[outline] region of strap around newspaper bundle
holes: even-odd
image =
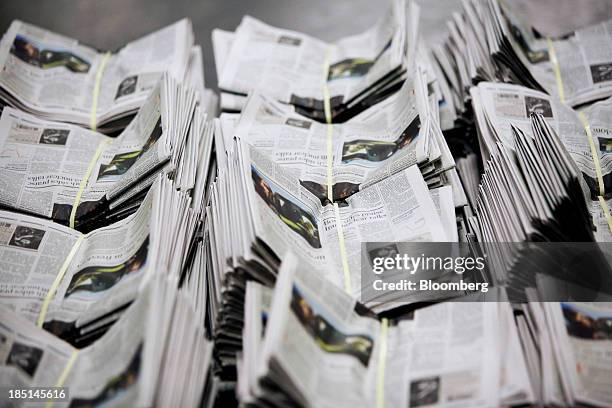
[[[96,73],[92,97],[92,102],[90,114],[90,128],[95,132],[97,128],[97,111],[101,82],[104,71],[109,60],[111,56],[111,52],[106,52],[103,57]]]
[[[37,326],[42,328],[48,309],[50,303],[57,290],[58,289],[71,262],[83,241],[85,235],[81,235],[74,244],[65,260],[57,274],[55,279],[46,295],[41,307],[37,321]]]
[[[338,204],[334,202],[333,195],[333,129],[330,96],[327,80],[330,63],[329,59],[330,49],[328,48],[325,54],[324,64],[323,101],[327,132],[327,194],[328,198],[333,205],[337,233],[342,267],[344,275],[344,281],[345,291],[350,294],[352,290],[351,278],[344,236]]]
[[[565,97],[564,90],[560,68],[560,66],[557,58],[555,49],[552,40],[547,36],[547,42],[548,48],[549,58],[552,64],[556,79],[557,86],[559,97],[562,103],[565,103]]]
[[[73,349],[72,353],[68,360],[57,381],[54,387],[60,388],[64,387],[66,381],[71,371],[74,364],[79,353],[79,349]],[[47,402],[46,407],[49,408],[53,408],[54,402],[52,399]]]
[[[380,349],[379,350],[379,356],[377,372],[376,395],[376,408],[384,408],[385,402],[384,396],[385,390],[385,375],[387,355],[387,346],[388,324],[388,319],[384,317],[381,321],[381,330],[379,340]]]
[[[589,143],[591,154],[595,169],[599,190],[598,200],[599,202],[609,227],[611,234],[612,232],[612,217],[604,197],[605,195],[605,185],[603,179],[603,175],[596,146],[593,140],[592,132],[588,120],[583,112],[578,112],[578,116],[584,129]],[[565,104],[565,99],[564,88],[560,68],[553,42],[548,36],[547,41],[550,61],[551,61],[555,75],[560,102]]]
[[[592,132],[588,120],[583,112],[579,112],[578,116],[582,124],[589,143],[591,153],[593,162],[594,163],[599,190],[599,196],[605,196],[605,185],[603,179],[603,175],[597,151],[593,138]]]
[[[102,140],[99,144],[94,154],[91,159],[85,174],[79,185],[77,193],[73,202],[71,211],[69,219],[69,227],[74,229],[75,225],[77,209],[81,202],[82,196],[90,178],[93,171],[94,167],[107,144],[109,143],[109,140]]]

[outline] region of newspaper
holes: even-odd
[[[345,252],[352,284],[351,293],[358,293],[360,286],[359,255],[362,241],[377,241],[383,239],[393,241],[447,241],[451,239],[447,234],[424,181],[416,166],[410,167],[364,189],[348,198],[345,206],[338,207],[338,218],[334,206],[330,204],[323,206],[317,198],[299,183],[298,179],[251,146],[240,145],[242,158],[242,182],[245,186],[245,198],[249,204],[249,214],[253,214],[249,224],[253,226],[255,235],[266,243],[280,257],[290,249],[296,252],[316,269],[326,271],[330,280],[340,286],[347,284],[341,254]],[[340,247],[337,220],[341,222],[344,246]]]
[[[14,387],[54,387],[61,376],[67,374],[63,386],[67,388],[66,399],[73,406],[80,406],[93,403],[105,403],[113,406],[138,405],[141,380],[143,342],[146,338],[146,308],[148,297],[145,293],[126,313],[121,321],[116,325],[98,342],[93,346],[80,350],[75,349],[65,342],[11,313],[3,310],[3,323],[0,327],[0,333],[7,342],[8,359],[6,365],[0,367],[1,376],[5,379],[2,383]]]
[[[187,138],[187,128],[192,118],[190,114],[195,108],[195,93],[178,85],[166,75],[156,86],[130,125],[116,139],[72,125],[40,119],[8,107],[4,109],[0,118],[0,182],[2,186],[0,194],[0,203],[7,207],[49,218],[67,225],[70,221],[73,206],[78,198],[78,206],[75,213],[75,225],[79,226],[93,214],[102,212],[111,201],[146,176],[159,169],[166,161],[174,162],[172,168],[165,170],[170,172],[177,167],[178,157],[185,158],[192,162],[181,167],[190,179],[185,182],[185,188],[194,188],[195,160],[198,150],[199,133]],[[181,106],[168,103],[169,98],[175,98],[177,93],[186,95],[185,112],[181,111]],[[191,132],[204,132],[201,128],[195,129]]]
[[[580,113],[562,104],[558,100],[543,93],[525,88],[517,85],[489,83],[482,83],[471,89],[476,118],[482,139],[483,157],[489,157],[495,143],[500,142],[513,149],[514,143],[511,126],[515,126],[531,135],[531,125],[530,116],[537,113],[541,114],[558,135],[565,148],[583,175],[591,191],[592,198],[601,195],[596,168],[592,154],[591,143],[595,146],[605,188],[605,195],[607,199],[612,189],[612,156],[606,147],[612,142],[612,122],[609,117],[612,110],[612,100],[608,99],[591,105]],[[579,114],[583,114],[590,128],[591,142],[585,128],[585,123],[580,119]]]
[[[156,244],[151,233],[151,225],[156,213],[152,205],[160,189],[159,184],[148,192],[148,196],[135,214],[118,223],[97,230],[85,235],[54,223],[37,218],[1,211],[0,216],[2,228],[1,264],[3,269],[0,303],[33,322],[38,321],[44,299],[50,297],[44,320],[47,329],[58,334],[69,332],[130,303],[138,294],[142,278],[151,267],[151,247]],[[62,268],[66,271],[54,293],[48,293]]]
[[[193,44],[193,35],[190,20],[184,19],[178,22],[128,44],[110,56],[75,40],[17,20],[13,21],[0,44],[0,97],[11,105],[43,118],[89,126],[93,117],[99,126],[133,113],[145,102],[149,94],[155,87],[164,73],[178,80],[182,80],[189,76],[188,67]],[[99,83],[99,92],[95,93],[96,83]]]
[[[610,350],[612,346],[610,332],[610,323],[612,319],[612,304],[603,302],[591,303],[563,302],[565,303],[542,303],[545,313],[547,326],[551,337],[554,355],[561,379],[561,387],[566,403],[570,405],[585,404],[600,406],[612,406],[612,397],[610,379]]]
[[[0,336],[2,340],[0,374],[3,385],[16,389],[27,387],[65,387],[67,391],[65,396],[66,406],[87,406],[101,404],[108,406],[154,406],[154,398],[169,398],[174,401],[180,401],[188,406],[194,406],[207,399],[203,394],[211,362],[212,346],[205,338],[201,323],[194,319],[195,310],[190,303],[192,299],[182,291],[174,304],[166,305],[164,296],[153,298],[161,279],[146,286],[117,323],[94,344],[81,349],[77,349],[0,305]],[[183,324],[174,326],[171,333],[164,332],[164,326],[159,324],[160,316],[168,313],[172,317],[181,316]],[[154,340],[161,336],[173,340],[179,339],[185,341],[183,345],[172,343],[166,350],[154,350]],[[177,362],[187,375],[176,375],[176,368],[162,364],[165,359]],[[158,384],[164,385],[158,394],[148,392]],[[176,376],[176,382],[167,380],[168,375]],[[171,293],[171,285],[161,283]],[[157,365],[161,366],[161,370],[150,370]],[[164,388],[167,383],[172,388]]]
[[[334,114],[339,113],[340,104],[356,103],[366,95],[382,91],[390,83],[398,80],[410,61],[414,62],[418,21],[418,7],[412,3],[408,5],[402,0],[392,2],[391,10],[375,26],[360,34],[344,38],[335,43],[330,44],[297,32],[275,28],[248,16],[244,17],[234,34],[218,31],[213,34],[215,53],[218,57],[217,72],[222,96],[222,105],[231,106],[223,100],[227,94],[245,95],[254,90],[261,90],[275,100],[296,105],[318,117],[323,118],[324,83],[328,87],[333,109],[339,108]],[[232,101],[234,108],[239,106]]]
[[[610,43],[612,36],[612,19],[601,23],[589,26],[576,31],[569,38],[553,41],[551,47],[555,55],[556,61],[552,61],[544,73],[556,79],[547,81],[552,85],[547,90],[553,95],[564,98],[566,103],[573,107],[612,96],[612,47]],[[557,78],[557,69],[559,77]]]
[[[299,178],[300,182],[323,202],[327,201],[328,151],[332,153],[333,200],[343,200],[358,191],[401,170],[416,164],[421,168],[425,179],[431,179],[455,165],[427,102],[425,81],[422,74],[418,73],[414,82],[408,79],[397,93],[343,124],[327,125],[319,123],[296,113],[290,108],[272,100],[262,94],[254,93],[250,97],[233,132],[235,136],[257,148],[277,163],[288,169]]]
[[[328,285],[323,277],[306,269],[292,253],[284,258],[277,284],[272,295],[264,288],[254,284],[247,286],[247,302],[252,308],[245,309],[245,325],[242,366],[239,372],[239,395],[243,404],[269,400],[281,405],[290,401],[306,406],[374,406],[382,399],[385,406],[454,406],[458,404],[473,406],[496,406],[509,401],[503,395],[522,394],[526,403],[533,401],[530,386],[521,381],[526,369],[518,344],[517,328],[506,318],[512,314],[507,303],[444,303],[415,311],[407,318],[382,324],[377,317],[340,290]],[[511,339],[510,353],[501,358],[501,335]],[[515,359],[511,374],[508,365],[512,363],[510,355]]]

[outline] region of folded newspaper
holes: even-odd
[[[334,43],[329,44],[301,33],[272,27],[248,16],[244,17],[234,34],[217,30],[213,31],[213,40],[221,98],[222,108],[240,109],[245,96],[255,90],[261,90],[273,99],[294,105],[300,114],[321,121],[326,121],[325,100],[330,102],[328,115],[336,122],[344,121],[399,89],[407,71],[415,62],[419,10],[415,3],[402,0],[393,0],[390,11],[375,26],[360,34],[344,38]]]
[[[253,279],[270,284],[274,282],[280,262],[289,249],[299,253],[303,262],[324,273],[330,282],[358,296],[361,288],[359,261],[362,241],[457,241],[455,210],[451,186],[447,186],[430,192],[417,166],[411,166],[369,186],[347,198],[343,204],[325,204],[300,183],[299,179],[288,169],[277,164],[256,148],[236,139],[230,140],[235,145],[227,147],[227,155],[220,148],[224,143],[217,138],[219,176],[212,186],[211,203],[207,217],[207,237],[211,249],[213,282],[211,290],[216,308],[212,317],[220,323],[215,336],[229,347],[227,363],[234,364],[231,350],[239,346],[241,325],[236,325],[230,316],[240,315],[243,302],[245,279]]]
[[[0,42],[0,99],[11,106],[45,119],[73,123],[107,132],[125,127],[127,119],[140,108],[165,73],[180,81],[193,77],[188,69],[198,70],[197,63],[190,65],[190,58],[198,58],[199,47],[193,48],[194,38],[190,20],[184,19],[128,44],[114,52],[102,52],[75,40],[17,20],[12,23]]]
[[[533,29],[518,19],[511,3],[495,0],[462,2],[463,14],[455,13],[447,24],[449,35],[445,42],[432,47],[431,53],[441,74],[437,78],[445,84],[441,87],[446,93],[445,98],[459,110],[463,110],[466,91],[475,81],[499,81],[523,85],[534,90],[545,91],[571,106],[576,106],[612,96],[612,77],[610,73],[612,62],[610,40],[610,20],[577,30],[569,35],[558,39],[543,38]]]
[[[519,332],[527,353],[530,376],[539,387],[540,400],[546,405],[567,406],[578,406],[582,405],[607,407],[612,405],[610,366],[609,356],[612,349],[611,331],[612,323],[612,302],[592,302],[588,303],[572,302],[552,303],[554,302],[539,303],[536,298],[531,302],[523,306],[523,315],[519,325]]]
[[[10,108],[5,108],[0,118],[0,179],[3,187],[0,196],[0,202],[4,207],[37,215],[86,231],[108,224],[134,212],[149,187],[159,172],[173,175],[181,189],[187,190],[195,188],[195,177],[199,163],[211,155],[212,131],[201,108],[196,108],[196,95],[190,88],[179,84],[167,75],[155,87],[132,122],[116,139],[72,125],[43,120]]]
[[[21,316],[76,345],[88,344],[102,335],[122,314],[128,304],[138,297],[146,276],[156,270],[159,258],[164,253],[157,248],[163,247],[167,232],[160,225],[163,221],[173,219],[166,214],[184,214],[188,207],[184,205],[171,207],[165,202],[169,197],[178,200],[185,195],[159,177],[136,213],[121,221],[86,234],[81,233],[47,220],[8,212],[0,211],[0,222],[3,240],[0,244],[0,268],[4,272],[0,289],[0,305],[11,309]],[[177,253],[183,254],[187,251],[179,251],[177,242]]]
[[[263,94],[255,93],[250,96],[231,134],[253,146],[298,177],[301,184],[314,194],[323,202],[331,200],[344,200],[356,192],[412,165],[418,165],[424,177],[432,187],[443,184],[441,177],[455,165],[427,99],[425,79],[417,74],[415,82],[407,80],[397,93],[346,123],[330,125],[322,124],[295,113],[290,107],[271,100]],[[332,166],[333,197],[327,197],[328,168]],[[333,155],[330,164],[329,152]]]
[[[186,406],[195,406],[208,398],[203,394],[210,375],[212,344],[206,340],[201,327],[194,318],[187,300],[179,296],[175,307],[165,310],[156,305],[153,295],[156,286],[152,284],[147,287],[113,327],[95,344],[81,349],[77,349],[1,306],[0,338],[2,342],[2,364],[0,368],[1,385],[17,390],[27,387],[40,387],[58,393],[52,400],[58,405],[81,407],[100,405],[116,407],[125,406],[151,406],[168,400],[179,401]],[[154,313],[169,312],[183,319],[183,324],[174,327],[172,332],[165,332]],[[180,339],[185,342],[161,351],[155,349],[153,339],[160,336],[168,337],[174,340]],[[167,377],[175,374],[175,367],[162,361],[174,358],[177,363],[182,363],[183,375],[176,376],[175,381],[168,381]],[[162,387],[163,393],[150,392],[158,384],[172,384],[174,388]],[[178,358],[179,350],[184,359]]]
[[[587,221],[586,226],[595,224],[596,230],[595,238],[600,241],[610,241],[611,226],[600,201],[609,201],[612,178],[612,163],[606,147],[612,140],[610,134],[612,126],[608,116],[612,111],[612,99],[607,99],[593,104],[579,111],[574,110],[546,94],[516,85],[484,82],[471,89],[472,103],[478,127],[481,152],[483,158],[491,157],[498,150],[495,145],[500,143],[514,152],[517,130],[533,137],[537,132],[555,132],[562,146],[555,147],[554,152],[562,156],[567,152],[569,164],[564,165],[577,169],[580,175],[577,181],[581,184],[593,221]],[[535,122],[539,130],[533,129],[530,116],[537,113],[544,119]],[[536,159],[551,152],[551,146],[534,154]],[[574,238],[581,241],[586,236],[579,232]],[[551,131],[543,129],[550,127]],[[581,229],[577,224],[575,228]],[[574,200],[578,199],[574,194]]]
[[[381,320],[341,290],[327,284],[326,279],[304,267],[294,255],[285,256],[274,292],[253,282],[247,286],[248,306],[245,310],[244,344],[238,379],[238,395],[243,404],[283,406],[412,406],[448,406],[452,404],[486,407],[534,402],[534,397],[509,303],[444,303],[421,309],[399,320]]]

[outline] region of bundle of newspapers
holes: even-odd
[[[164,405],[169,400],[180,400],[187,406],[197,406],[205,396],[204,389],[214,384],[210,371],[212,344],[206,340],[202,317],[204,311],[196,296],[200,290],[197,278],[184,274],[187,256],[195,231],[198,211],[191,208],[191,199],[187,194],[177,191],[174,184],[160,174],[137,212],[124,220],[85,235],[52,222],[2,211],[2,250],[3,289],[0,295],[1,335],[4,365],[0,366],[2,384],[13,388],[43,386],[67,387],[69,393],[64,400],[75,406],[88,406],[108,403],[114,406],[141,406]],[[172,237],[176,245],[168,246],[168,237]]]
[[[259,406],[411,406],[446,406],[454,404],[477,407],[505,406],[534,403],[534,393],[509,303],[446,302],[417,310],[399,319],[381,319],[338,288],[328,285],[323,277],[313,273],[291,254],[285,257],[274,291],[255,283],[248,283],[246,294],[244,345],[239,367],[238,392],[242,402]]]
[[[499,153],[498,143],[510,150],[510,157],[514,159],[516,131],[521,131],[529,137],[534,137],[530,120],[531,114],[541,114],[545,120],[534,122],[541,133],[545,122],[554,130],[565,150],[569,153],[571,165],[578,170],[578,181],[586,197],[588,212],[586,226],[592,226],[596,241],[610,241],[612,226],[609,208],[609,157],[607,147],[611,125],[608,120],[610,104],[610,78],[605,75],[612,61],[605,50],[608,45],[609,21],[580,29],[558,39],[544,38],[535,30],[519,20],[509,4],[495,0],[462,2],[463,14],[455,13],[452,20],[448,22],[449,36],[445,42],[432,47],[431,55],[444,104],[455,107],[455,114],[463,119],[454,123],[460,128],[471,130],[469,124],[475,121],[478,139],[464,137],[466,157],[455,160],[471,204],[476,205],[478,193],[479,173],[487,169],[487,162]],[[576,237],[582,236],[581,240],[593,240],[578,231]]]
[[[328,43],[298,32],[272,27],[249,16],[244,17],[234,33],[217,29],[213,31],[213,41],[222,110],[241,110],[250,92],[260,90],[271,98],[284,103],[291,103],[300,114],[321,121],[343,122],[388,96],[397,90],[405,79],[408,68],[416,58],[419,9],[414,3],[403,0],[394,0],[390,10],[376,25],[363,33],[344,38],[334,43]]]
[[[0,98],[4,103],[44,119],[68,122],[107,132],[123,128],[145,101],[164,73],[168,74],[178,81],[188,80],[195,75],[202,75],[196,59],[201,58],[201,49],[194,45],[194,37],[190,20],[184,19],[178,22],[130,43],[114,52],[102,52],[75,40],[17,20],[12,23],[0,42]]]
[[[0,383],[4,390],[46,389],[30,397],[32,402],[78,406],[212,406],[219,385],[213,374],[212,345],[205,330],[206,292],[201,253],[194,253],[210,183],[215,172],[212,116],[216,115],[217,96],[205,89],[201,48],[194,46],[190,22],[186,19],[128,45],[116,53],[101,53],[76,41],[16,20],[2,39],[0,50],[3,109],[0,118],[0,235]],[[3,390],[0,406],[21,406],[23,395],[5,395]]]
[[[612,276],[604,241],[612,241],[610,144],[612,99],[607,52],[609,23],[585,28],[557,39],[546,39],[518,19],[510,6],[497,0],[465,0],[447,25],[449,35],[442,44],[427,47],[419,35],[419,7],[410,1],[393,0],[385,17],[365,32],[329,44],[298,32],[275,28],[246,15],[235,31],[213,30],[212,37],[223,113],[217,118],[216,96],[204,86],[201,48],[194,46],[190,21],[183,20],[108,54],[43,29],[15,20],[0,42],[0,98],[4,105],[0,124],[0,389],[53,388],[55,403],[73,406],[451,407],[540,406],[611,406],[612,304]],[[485,267],[475,276],[453,268],[419,277],[454,290],[378,290],[368,269],[375,259],[422,256],[428,244],[452,248],[452,256],[479,255]],[[588,245],[588,258],[574,256],[579,245]],[[383,276],[403,276],[393,268]],[[554,252],[544,245],[561,242]]]
[[[612,125],[608,119],[612,109],[612,101],[608,99],[595,103],[580,111],[573,110],[554,97],[517,85],[484,82],[471,89],[472,103],[477,123],[481,152],[485,164],[488,159],[496,161],[499,144],[513,156],[521,154],[520,147],[534,138],[539,139],[545,134],[556,134],[548,139],[548,146],[541,146],[531,159],[533,166],[540,166],[547,155],[552,161],[561,160],[567,163],[563,165],[551,163],[549,168],[538,174],[534,173],[534,181],[546,180],[546,184],[551,183],[551,178],[544,176],[551,170],[555,170],[573,173],[570,197],[582,210],[570,210],[574,215],[571,223],[563,222],[569,234],[562,239],[558,235],[555,241],[592,241],[593,237],[599,241],[610,241],[610,224],[606,215],[610,196],[610,157],[605,147],[610,139],[608,135]],[[543,197],[555,195],[554,190],[545,191]],[[566,218],[557,214],[557,220]],[[543,203],[532,208],[541,208]]]
[[[192,89],[177,82],[165,74],[154,88],[131,123],[115,138],[68,124],[40,119],[12,108],[5,108],[0,118],[0,147],[3,153],[0,157],[0,177],[2,188],[0,203],[6,208],[41,216],[83,231],[87,231],[123,218],[136,210],[158,173],[172,174],[179,188],[185,190],[194,189],[198,164],[206,165],[211,152],[212,127],[207,125],[205,113],[201,106],[196,107],[196,94]]]
[[[535,90],[544,91],[570,106],[574,107],[612,96],[612,68],[610,20],[571,32],[561,38],[553,39],[539,35],[536,30],[519,20],[509,3],[497,0],[470,0],[462,2],[462,13],[456,12],[447,24],[449,35],[445,42],[432,47],[431,54],[440,74],[438,79],[443,82],[444,99],[460,112],[464,110],[470,86],[476,81],[495,81],[519,84]]]
[[[303,262],[355,296],[362,291],[359,262],[362,241],[425,241],[450,242],[458,240],[456,209],[462,213],[467,200],[453,166],[453,161],[427,97],[422,72],[416,71],[397,93],[343,124],[320,124],[256,92],[250,96],[241,115],[222,114],[215,128],[218,176],[212,187],[205,232],[210,249],[211,263],[210,292],[217,350],[223,365],[235,365],[235,352],[240,348],[245,281],[253,279],[271,285],[275,281],[280,263],[289,249],[298,252]],[[388,308],[382,303],[379,310]]]

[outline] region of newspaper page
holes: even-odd
[[[0,306],[0,384],[17,390],[29,387],[54,387],[76,349],[57,337],[38,327],[11,311]],[[2,406],[11,406],[9,401],[1,400]]]
[[[63,267],[67,268],[59,286],[49,304],[45,319],[48,329],[59,333],[84,324],[131,302],[137,294],[140,284],[140,278],[148,268],[147,258],[150,241],[149,226],[151,221],[154,190],[153,188],[137,212],[124,220],[84,235],[52,222],[6,212],[0,212],[4,239],[2,246],[2,269],[12,272],[3,276],[2,290],[0,302],[31,321],[36,321],[41,311],[41,306],[58,274]]]
[[[328,278],[339,286],[344,286],[346,277],[343,268],[334,207],[329,204],[323,207],[318,199],[302,186],[293,175],[271,161],[254,147],[245,145],[249,155],[244,158],[244,174],[251,178],[246,180],[249,201],[253,207],[253,220],[256,233],[280,256],[291,249],[316,269],[325,271]],[[453,238],[448,237],[423,178],[415,165],[348,197],[346,206],[338,207],[352,283],[351,293],[358,293],[360,286],[359,250],[361,242],[380,239],[396,241],[418,240],[433,241],[447,241]]]
[[[555,348],[555,355],[558,361],[561,372],[563,387],[569,390],[569,396],[577,402],[601,406],[612,406],[611,362],[610,358],[612,347],[611,333],[612,311],[612,304],[604,302],[592,303],[564,302],[562,303],[545,303],[547,319]]]
[[[129,126],[115,139],[76,126],[42,120],[8,107],[4,109],[0,118],[0,202],[5,206],[44,216],[65,224],[69,221],[75,199],[84,178],[89,176],[81,196],[75,217],[79,219],[104,205],[105,195],[110,191],[130,172],[132,182],[170,157],[158,140],[164,138],[162,130],[159,85]]]
[[[446,302],[418,310],[408,319],[399,321],[398,325],[389,329],[384,393],[386,406],[486,407],[499,406],[500,356],[501,351],[498,347],[497,310],[497,303],[467,302]]]
[[[92,92],[98,71],[102,70],[96,116],[98,123],[135,111],[144,102],[163,74],[167,73],[180,80],[184,78],[193,41],[191,25],[188,20],[183,20],[128,44],[108,59],[104,54],[73,39],[15,20],[0,43],[0,87],[15,106],[50,119],[89,125],[93,100]]]
[[[271,312],[266,325],[260,371],[267,380],[271,380],[294,399],[307,406],[375,406],[378,398],[383,398],[386,406],[476,406],[487,407],[499,405],[501,361],[498,343],[498,305],[494,303],[443,303],[415,311],[406,319],[393,323],[384,332],[380,322],[365,309],[357,307],[351,297],[337,288],[327,285],[322,277],[301,267],[297,258],[292,255],[285,258],[274,293]],[[385,360],[381,361],[381,347],[386,347]],[[382,377],[385,383],[379,384]]]
[[[61,268],[73,247],[82,234],[72,229],[47,221],[0,210],[0,264],[3,272],[0,276],[0,304],[13,310],[31,321],[35,321],[40,311],[41,304]]]
[[[334,44],[329,44],[297,32],[275,28],[248,16],[244,17],[234,34],[230,49],[219,76],[219,86],[221,90],[245,95],[254,90],[263,90],[274,99],[287,103],[323,110],[323,84],[328,83],[333,106],[356,95],[401,66],[403,57],[406,53],[407,18],[405,1],[393,1],[392,9],[375,27],[359,35],[346,38]]]
[[[604,22],[586,27],[577,31],[570,38],[554,41],[553,47],[557,60],[561,79],[560,84],[553,82],[554,87],[549,90],[553,95],[558,95],[558,87],[562,86],[566,101],[569,105],[573,106],[610,96],[612,92],[612,48],[611,44],[612,36],[612,19]],[[554,67],[551,67],[549,75],[554,76]]]
[[[300,179],[301,184],[319,198],[323,204],[328,201],[327,192],[328,140],[332,132],[332,176],[334,181],[333,194],[335,200],[343,200],[368,185],[414,164],[421,164],[438,159],[440,154],[431,152],[433,125],[426,110],[426,103],[418,106],[414,82],[407,80],[401,90],[391,97],[367,110],[367,117],[363,114],[346,123],[328,126],[311,120],[295,113],[289,108],[258,93],[251,95],[235,130],[236,136],[257,148]],[[417,94],[424,95],[423,90]]]
[[[336,271],[336,282],[342,287],[346,286],[346,274],[350,275],[351,293],[358,297],[365,283],[361,282],[361,243],[382,241],[387,242],[443,242],[452,240],[447,234],[424,181],[415,165],[407,169],[373,185],[363,190],[347,199],[347,206],[338,208],[344,244],[344,248],[340,248],[338,227],[334,208],[330,204],[323,208],[320,221],[321,241],[327,252],[327,259]],[[341,253],[345,252],[349,271],[344,270]]]
[[[69,401],[66,406],[87,406],[93,404],[103,404],[107,406],[138,406],[138,401],[141,377],[143,343],[147,333],[146,323],[148,295],[144,293],[126,312],[122,319],[116,324],[95,344],[80,350],[75,349],[67,343],[9,311],[0,308],[3,319],[0,324],[0,356],[4,364],[0,365],[0,373],[1,383],[18,389],[22,387],[55,387],[62,375],[67,374],[63,385],[67,390],[56,390],[66,393],[61,402],[54,403],[63,407],[63,401]]]
[[[378,366],[380,323],[376,318],[355,313],[355,301],[340,289],[329,285],[323,277],[304,268],[294,256],[286,256],[284,260],[274,294],[271,311],[266,328],[263,347],[262,369],[274,370],[278,366],[284,375],[279,377],[271,373],[270,377],[276,379],[283,390],[297,390],[290,395],[306,406],[331,407],[349,407],[374,406],[373,380]]]
[[[98,104],[98,112],[105,118],[130,109],[135,110],[143,103],[165,73],[177,80],[183,80],[186,75],[194,40],[191,22],[185,18],[175,23],[128,44],[119,51],[109,62],[104,71],[102,80],[104,85],[101,89]]]
[[[478,105],[484,109],[485,117],[478,118],[479,126],[490,129],[496,140],[485,140],[488,148],[498,141],[513,149],[515,145],[511,128],[512,125],[518,127],[526,134],[532,135],[530,116],[533,113],[540,113],[557,133],[564,146],[582,173],[591,190],[593,197],[600,194],[596,170],[591,151],[590,143],[583,123],[579,117],[579,113],[563,105],[555,99],[543,93],[515,85],[506,84],[482,83],[471,91],[478,101]],[[594,104],[583,111],[589,125],[592,136],[592,140],[597,152],[607,196],[612,188],[612,156],[606,147],[612,144],[612,122],[610,114],[612,110],[612,100],[605,100]]]

